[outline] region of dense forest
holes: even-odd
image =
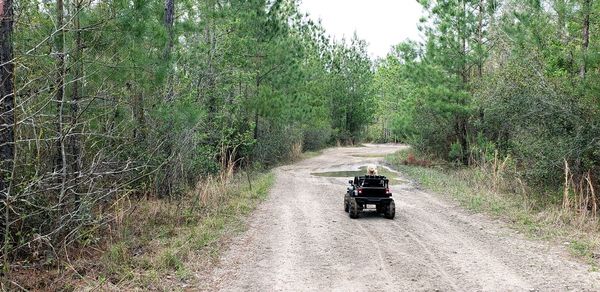
[[[301,14],[295,1],[240,0],[179,1],[95,1],[77,0],[67,1],[2,1],[1,111],[2,169],[0,179],[3,261],[32,256],[32,242],[57,251],[87,238],[112,218],[101,211],[123,196],[152,196],[175,201],[201,178],[239,167],[265,168],[292,158],[303,150],[319,149],[331,143],[353,143],[370,117],[371,85],[373,74],[364,42],[356,38],[346,41],[333,42],[320,26]]]
[[[592,0],[565,0],[489,1],[479,0],[435,1],[421,0],[424,11],[419,27],[424,37],[422,42],[408,41],[397,45],[385,59],[378,61],[373,90],[379,103],[375,125],[368,135],[379,141],[393,140],[406,142],[428,155],[461,165],[490,166],[495,173],[501,168],[510,179],[537,192],[595,218],[599,203],[597,190],[600,185],[600,44],[598,40],[600,2]]]
[[[61,256],[72,246],[87,242],[115,219],[107,211],[119,198],[148,196],[176,202],[201,179],[243,169],[265,169],[298,157],[302,151],[318,150],[331,145],[351,145],[364,141],[408,143],[425,155],[463,166],[483,166],[494,162],[494,167],[512,169],[512,178],[545,193],[559,204],[596,217],[600,174],[600,46],[598,39],[600,0],[420,0],[425,14],[418,25],[424,39],[398,43],[384,59],[370,60],[365,42],[355,36],[347,40],[332,40],[319,23],[302,13],[296,0],[110,0],[102,1],[80,0],[0,0],[0,198],[2,262],[6,272],[12,260],[38,257],[34,254],[44,249]]]

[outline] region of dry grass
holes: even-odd
[[[125,196],[94,211],[98,218],[110,218],[109,222],[95,227],[85,245],[73,247],[73,256],[65,261],[55,262],[49,265],[16,267],[11,275],[10,281],[3,281],[0,276],[0,291],[24,289],[29,290],[60,290],[64,291],[77,290],[168,290],[202,286],[198,276],[213,265],[222,248],[231,237],[245,228],[244,219],[265,198],[274,181],[274,174],[234,172],[234,153],[223,153],[221,162],[223,171],[217,175],[204,178],[180,197],[165,199]],[[318,156],[322,151],[301,153],[301,147],[295,145],[295,161]]]
[[[244,173],[225,180],[218,178],[209,178],[197,184],[195,189],[189,192],[187,196],[178,201],[152,200],[140,202],[138,209],[133,213],[118,227],[120,235],[102,257],[102,271],[100,280],[93,280],[86,283],[87,287],[108,287],[149,289],[147,288],[164,289],[171,287],[185,287],[193,284],[196,279],[193,274],[211,264],[216,258],[225,239],[244,229],[243,219],[266,197],[275,177],[271,174],[261,175],[249,177]]]
[[[105,213],[111,212],[112,220],[105,231],[94,234],[103,234],[104,238],[95,238],[93,243],[86,247],[79,247],[80,255],[57,265],[37,268],[27,267],[15,270],[11,277],[11,281],[0,282],[0,290],[20,290],[19,285],[25,290],[43,291],[100,290],[162,290],[166,291],[199,285],[197,274],[211,266],[217,257],[225,241],[245,228],[244,219],[267,195],[274,181],[274,174],[257,174],[239,173],[225,178],[217,177],[206,178],[180,198],[169,200],[162,200],[154,198],[124,198],[115,202]]]
[[[509,222],[517,229],[523,232],[532,238],[549,240],[567,246],[571,253],[584,259],[591,264],[594,270],[600,263],[600,222],[597,217],[590,216],[571,208],[562,208],[562,191],[557,189],[556,194],[550,193],[537,193],[518,179],[512,179],[502,173],[505,164],[500,159],[485,167],[462,168],[450,167],[423,167],[405,164],[406,157],[419,155],[409,150],[405,150],[386,157],[387,162],[425,188],[437,193],[448,196],[470,210],[477,212],[482,212]]]

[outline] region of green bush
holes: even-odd
[[[303,131],[303,150],[308,151],[314,151],[319,150],[326,147],[330,140],[332,135],[332,129],[329,127],[309,127]]]
[[[460,161],[464,155],[464,152],[460,143],[456,142],[455,142],[450,145],[450,150],[448,154],[448,157],[451,161],[460,162]]]
[[[592,151],[588,140],[590,133],[585,129],[590,127],[581,104],[574,96],[574,92],[558,80],[538,74],[533,61],[524,59],[516,60],[499,70],[484,82],[477,100],[484,113],[481,130],[489,141],[494,143],[503,156],[510,155],[515,158],[519,170],[527,181],[541,185],[558,185],[562,183],[564,168],[564,159],[574,164]]]
[[[258,138],[252,153],[253,162],[262,164],[267,167],[276,165],[277,163],[291,159],[293,155],[292,151],[294,146],[302,143],[302,132],[299,127],[289,126],[283,126],[275,122],[264,120],[259,124]]]

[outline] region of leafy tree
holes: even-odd
[[[376,115],[381,122],[387,118],[395,137],[439,157],[468,164],[485,162],[491,151],[513,158],[519,176],[533,185],[553,188],[564,182],[565,161],[577,182],[587,182],[591,176],[598,176],[599,155],[597,150],[600,120],[598,108],[598,59],[590,53],[600,45],[592,36],[599,23],[592,11],[598,11],[598,1],[576,0],[532,1],[499,1],[439,0],[435,1],[419,1],[427,12],[420,27],[425,37],[421,43],[408,42],[398,45],[386,58],[378,62],[374,86],[381,104]]]
[[[97,211],[126,195],[144,194],[174,201],[205,176],[222,173],[232,166],[269,166],[295,157],[302,148],[316,150],[336,141],[355,142],[371,119],[370,109],[372,73],[364,42],[354,38],[349,44],[331,42],[320,25],[298,11],[298,2],[293,0],[243,0],[59,1],[24,0],[13,10],[13,1],[4,1],[3,16],[16,12],[15,18],[2,16],[1,88],[3,129],[0,153],[3,163],[0,190],[4,195],[9,184],[14,205],[0,204],[7,232],[4,238],[4,260],[25,257],[31,253],[26,243],[40,237],[61,251],[106,223],[111,219]],[[19,126],[12,132],[12,118]]]

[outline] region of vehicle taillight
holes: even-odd
[[[362,190],[363,192],[362,188],[358,188],[358,194],[362,194]]]
[[[390,193],[390,192],[389,188],[386,188],[386,193]]]

